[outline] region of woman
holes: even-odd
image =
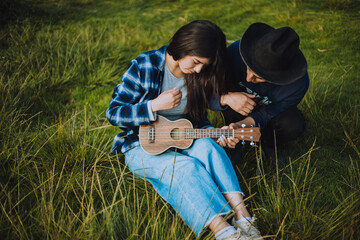
[[[115,88],[107,113],[107,117],[111,124],[120,127],[123,131],[116,136],[111,150],[116,153],[124,152],[125,161],[130,170],[137,176],[145,179],[151,183],[161,197],[171,205],[197,235],[207,226],[215,233],[216,239],[251,239],[255,237],[260,237],[258,230],[251,224],[251,218],[244,204],[240,187],[233,167],[222,146],[234,147],[239,140],[232,138],[220,138],[217,143],[210,138],[197,139],[189,149],[175,151],[169,150],[157,156],[148,154],[139,146],[138,131],[140,125],[149,124],[156,119],[158,114],[172,120],[186,117],[192,121],[195,127],[210,127],[205,113],[211,97],[222,92],[224,82],[226,51],[225,36],[218,26],[208,21],[198,20],[181,27],[172,38],[170,44],[159,49],[150,51],[142,54],[132,61],[129,68],[122,77],[122,83]],[[230,225],[223,216],[235,211],[234,227]]]

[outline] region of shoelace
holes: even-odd
[[[257,229],[253,224],[254,221],[251,221],[244,223],[244,230],[246,230],[247,234],[251,235],[249,236],[253,236],[260,237],[261,236],[259,231]]]

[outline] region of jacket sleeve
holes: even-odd
[[[291,89],[283,88],[277,93],[273,93],[276,95],[282,95],[287,96],[268,105],[257,108],[251,113],[248,116],[252,117],[255,121],[256,125],[259,125],[263,127],[274,117],[280,113],[292,107],[296,106],[300,103],[309,87],[309,78],[307,73],[303,78],[301,86],[296,86],[298,87]]]
[[[215,111],[222,111],[227,109],[229,107],[225,106],[221,106],[220,101],[220,97],[222,96],[218,95],[215,95],[211,97],[209,101],[209,109]]]
[[[106,112],[106,116],[108,120],[112,125],[121,127],[125,127],[137,126],[150,123],[150,118],[147,105],[148,101],[140,101],[147,90],[143,88],[143,84],[141,84],[141,78],[144,74],[140,71],[137,60],[132,60],[129,68],[124,74],[122,78],[122,83],[115,87],[114,91],[112,95],[112,99]]]

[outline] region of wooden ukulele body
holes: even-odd
[[[186,119],[180,119],[175,121],[171,121],[162,116],[158,115],[157,120],[151,124],[145,125],[141,125],[139,129],[139,139],[143,150],[150,154],[156,155],[162,153],[173,146],[182,149],[189,148],[192,144],[194,139],[207,138],[205,137],[216,139],[223,136],[226,137],[236,137],[244,143],[244,141],[251,141],[250,145],[254,145],[254,142],[259,141],[261,133],[258,127],[242,128],[236,129],[222,129],[218,128],[204,129],[194,129],[191,122]]]
[[[152,124],[146,125],[142,125],[139,130],[139,135],[140,143],[143,149],[148,153],[156,155],[162,153],[168,149],[168,148],[175,147],[182,149],[189,148],[192,144],[194,140],[192,139],[186,139],[185,133],[185,129],[193,129],[192,123],[186,119],[180,119],[175,121],[171,121],[159,115],[158,114],[157,121]]]

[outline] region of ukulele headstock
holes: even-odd
[[[236,130],[235,135],[241,142],[241,144],[245,144],[245,141],[250,141],[250,145],[252,146],[255,145],[255,142],[259,142],[260,140],[261,135],[260,130],[258,127],[254,127],[252,124],[250,127],[246,127],[246,125],[242,123],[241,128],[237,129]]]

